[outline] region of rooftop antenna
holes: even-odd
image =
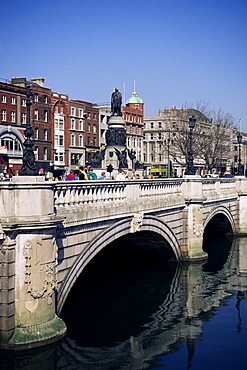
[[[134,92],[136,92],[136,81],[134,79]]]

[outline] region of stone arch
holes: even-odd
[[[6,136],[7,137],[9,137],[14,140],[15,139],[17,139],[20,143],[22,149],[23,147],[24,138],[18,130],[12,127],[9,129],[5,127],[1,128],[0,129],[0,137],[3,138]]]
[[[168,243],[174,253],[177,262],[182,261],[182,251],[178,239],[170,228],[158,218],[154,216],[143,216],[142,214],[138,214],[133,217],[129,217],[123,220],[117,222],[107,228],[99,234],[90,242],[86,248],[80,255],[70,270],[66,278],[58,292],[57,301],[57,306],[58,314],[60,314],[65,301],[72,287],[87,264],[91,261],[93,257],[109,244],[115,240],[127,234],[142,231],[152,231],[163,237]],[[133,229],[133,222],[135,217],[140,220],[138,227]]]
[[[228,208],[223,206],[220,206],[213,208],[209,214],[207,216],[204,222],[204,230],[210,221],[217,215],[222,214],[226,217],[230,224],[233,232],[234,233],[236,229],[235,223],[232,215]]]

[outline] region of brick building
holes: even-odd
[[[129,150],[133,149],[136,153],[136,158],[139,162],[143,162],[142,154],[143,140],[144,115],[144,103],[142,99],[138,95],[136,92],[133,92],[131,97],[126,101],[126,105],[122,107],[123,118],[126,122],[127,142],[127,146]]]
[[[91,161],[95,153],[99,148],[99,111],[98,107],[89,102],[78,100],[69,100],[69,95],[53,92],[51,89],[44,87],[44,78],[31,78],[29,82],[25,77],[16,77],[7,82],[0,82],[0,89],[0,173],[5,172],[16,175],[22,166],[23,148],[25,131],[27,120],[26,93],[26,87],[29,83],[32,96],[32,104],[30,110],[30,116],[33,133],[34,146],[33,147],[38,171],[45,174],[51,168],[56,176],[62,175],[71,168],[74,169]]]
[[[21,86],[9,85],[6,80],[6,83],[0,82],[0,114],[1,112],[0,121],[0,173],[17,173],[22,164],[24,133],[27,114],[26,103],[26,89]]]

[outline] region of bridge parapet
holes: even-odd
[[[155,208],[160,209],[160,207],[173,206],[184,203],[182,192],[182,179],[177,179],[173,180],[159,180],[115,181],[110,181],[64,182],[55,183],[54,198],[55,214],[66,217],[65,223],[72,221],[76,215],[77,222],[81,218],[85,219],[85,212],[90,212],[89,219],[108,216],[109,217],[122,214],[128,212],[136,213],[137,212],[144,212]]]

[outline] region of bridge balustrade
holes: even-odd
[[[144,201],[148,200],[159,199],[170,194],[179,193],[181,194],[182,179],[178,179],[173,181],[166,180],[156,181],[158,180],[150,181],[145,180],[131,181],[107,181],[101,182],[97,181],[89,182],[60,182],[55,184],[54,197],[54,203],[55,207],[59,212],[59,208],[79,206],[88,207],[96,207],[109,206],[109,204],[116,204],[135,200]]]

